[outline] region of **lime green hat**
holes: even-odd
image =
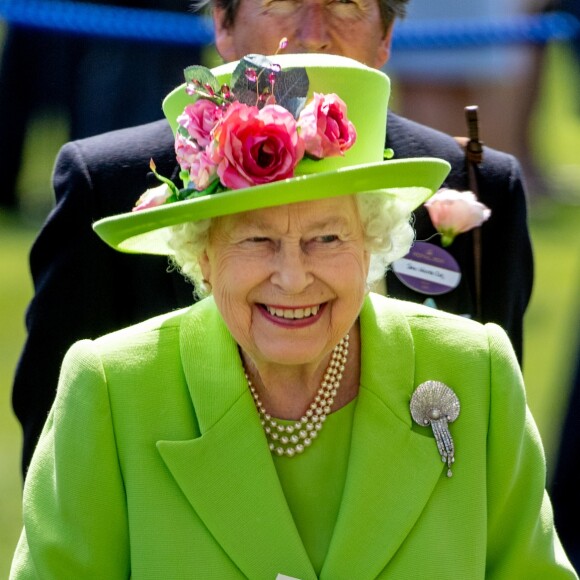
[[[268,207],[378,190],[395,198],[411,212],[440,188],[451,167],[446,161],[434,158],[385,159],[386,126],[390,81],[384,73],[345,57],[321,54],[290,54],[265,57],[256,55],[209,70],[202,67],[191,67],[185,71],[187,82],[171,92],[163,102],[163,110],[179,143],[186,143],[187,150],[179,156],[185,188],[179,191],[174,185],[163,187],[162,205],[140,204],[143,209],[102,219],[93,225],[94,230],[110,246],[122,252],[168,255],[173,254],[167,243],[172,225]],[[183,120],[183,113],[201,97],[215,104],[216,123],[207,144]],[[208,163],[202,180],[196,173],[200,166],[193,161],[203,154]],[[276,123],[269,125],[262,123],[264,116]],[[265,134],[254,135],[254,125]]]

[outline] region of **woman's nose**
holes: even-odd
[[[314,278],[309,266],[307,257],[300,246],[291,248],[282,246],[278,252],[274,260],[274,268],[270,279],[272,283],[285,293],[290,294],[298,294],[306,289],[312,282]]]

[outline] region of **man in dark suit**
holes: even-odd
[[[193,288],[174,272],[168,272],[168,263],[161,257],[121,255],[102,243],[92,231],[91,223],[104,216],[130,211],[138,196],[148,187],[147,168],[152,157],[160,174],[178,178],[172,135],[167,121],[158,122],[70,143],[61,149],[53,176],[57,203],[32,248],[30,260],[36,293],[26,315],[29,334],[16,374],[13,397],[14,409],[24,428],[23,469],[24,473],[54,397],[60,363],[66,350],[77,339],[96,336],[191,303]],[[289,38],[287,52],[329,52],[353,57],[378,68],[388,60],[394,17],[402,14],[406,0],[365,0],[349,3],[309,0],[299,3],[282,0],[271,5],[263,0],[219,0],[224,3],[213,6],[217,48],[225,60],[234,60],[249,52],[274,53],[282,36]],[[500,323],[508,332],[520,356],[522,345],[522,318],[530,297],[532,281],[532,256],[526,221],[526,204],[518,163],[510,156],[486,149],[478,174],[481,200],[492,210],[492,218],[482,227],[482,320]],[[392,114],[388,118],[387,146],[393,149],[396,157],[437,156],[448,160],[453,168],[445,185],[460,190],[469,189],[464,152],[453,138]],[[460,285],[436,299],[438,307],[463,315],[475,316],[473,248],[470,234],[460,235],[449,249],[463,272]],[[428,297],[410,290],[391,274],[387,281],[389,294],[422,302]],[[416,213],[417,239],[424,240],[436,233],[424,209]]]

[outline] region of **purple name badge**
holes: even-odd
[[[406,256],[394,262],[391,267],[398,279],[406,286],[420,293],[428,295],[440,295],[449,292],[458,286],[461,279],[461,273],[457,261],[445,250],[432,244],[424,242],[415,242],[410,251]]]

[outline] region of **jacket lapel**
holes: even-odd
[[[410,397],[414,387],[414,346],[408,323],[392,301],[378,301],[368,298],[361,314],[362,356],[361,386],[354,418],[349,466],[341,507],[321,578],[376,578],[395,553],[416,522],[430,497],[436,484],[442,476],[443,468],[432,438],[414,433],[409,408]]]
[[[184,319],[181,332],[181,354],[185,374],[199,425],[200,437],[187,441],[158,441],[159,451],[177,483],[211,534],[245,575],[249,577],[275,578],[279,573],[303,579],[316,577],[289,511],[253,401],[246,384],[236,345],[216,310],[210,298],[196,305]]]
[[[257,413],[245,381],[236,345],[219,316],[210,298],[198,304],[184,317],[181,333],[181,354],[186,378],[201,436],[189,441],[159,441],[158,449],[178,485],[208,530],[245,576],[275,578],[279,573],[304,580],[316,577],[287,506]],[[414,346],[408,323],[394,302],[368,298],[360,316],[363,340],[361,386],[354,418],[349,467],[341,507],[321,578],[377,578],[415,524],[443,473],[444,467],[437,454],[433,439],[413,432],[408,402],[414,387]]]

